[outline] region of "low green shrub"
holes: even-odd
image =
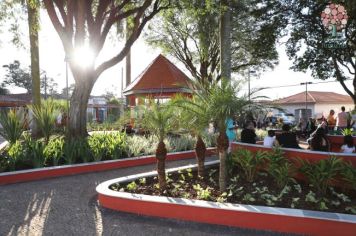
[[[281,148],[277,147],[275,148],[274,148],[272,152],[269,152],[266,156],[267,161],[268,159],[268,165],[267,170],[270,175],[274,178],[278,187],[283,188],[291,182],[295,181],[293,177],[296,171],[293,164],[286,158],[285,157],[283,152]]]
[[[338,173],[341,168],[341,159],[337,158],[333,156],[328,159],[319,161],[320,162],[315,163],[311,163],[308,161],[300,160],[300,161],[302,165],[300,169],[299,169],[302,174],[306,177],[310,184],[321,194],[325,194],[327,190],[327,188],[334,179]]]
[[[353,164],[345,162],[342,165],[341,170],[340,172],[343,180],[347,183],[354,189],[356,190],[356,168],[351,165]]]
[[[127,156],[126,152],[127,148],[126,135],[125,133],[116,132],[118,133],[100,134],[93,134],[92,136],[88,137],[88,142],[94,161],[98,161],[112,159],[116,159],[120,158],[125,157]]]
[[[17,170],[16,169],[16,167],[17,163],[18,163],[24,159],[24,149],[22,145],[19,141],[15,141],[17,142],[11,144],[7,151],[7,161],[5,162],[7,166],[3,169],[8,169],[11,171]]]
[[[275,163],[270,164],[269,169],[268,167],[268,172],[274,179],[279,188],[283,189],[286,186],[290,183],[295,181],[293,177],[295,173],[294,165],[288,161],[284,162],[282,162],[274,164]]]
[[[45,147],[43,152],[46,160],[47,165],[51,165],[55,166],[59,165],[62,158],[63,158],[64,152],[64,144],[65,142],[63,136],[57,136],[54,138],[50,139],[48,143]]]
[[[238,150],[233,152],[232,155],[232,161],[239,165],[241,168],[247,181],[249,182],[253,182],[255,178],[258,169],[262,167],[265,161],[266,157],[266,153],[258,151],[255,155],[251,151],[244,149],[240,149]]]

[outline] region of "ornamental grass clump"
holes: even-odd
[[[327,192],[327,188],[337,175],[341,168],[341,159],[337,158],[333,156],[325,160],[321,160],[316,163],[311,163],[308,161],[300,160],[301,164],[300,171],[307,179],[312,186],[317,190],[319,194],[323,195]]]
[[[45,140],[46,145],[49,141],[50,137],[53,133],[55,129],[55,125],[56,119],[59,114],[59,110],[56,109],[56,106],[53,100],[49,99],[42,102],[41,105],[30,105],[29,108],[31,110],[35,120],[36,120],[36,124],[37,124],[45,139]]]
[[[6,114],[0,112],[0,123],[2,127],[1,129],[0,127],[0,135],[6,139],[10,144],[15,144],[21,137],[24,130],[24,125],[25,125],[23,113],[18,111],[12,110],[11,110]]]

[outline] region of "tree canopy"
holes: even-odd
[[[155,47],[160,47],[165,53],[174,57],[183,63],[196,80],[213,82],[212,81],[220,78],[219,31],[220,1],[202,0],[196,1],[180,1],[176,7],[163,12],[157,18],[152,21],[146,34],[146,41]],[[255,12],[257,8],[255,2],[247,1],[232,1],[230,6],[232,13],[232,47],[231,51],[232,55],[232,72],[240,72],[248,67],[254,67],[258,69],[272,68],[277,62],[278,54],[276,50],[275,44],[279,34],[279,18],[270,19],[261,17],[262,14]]]
[[[21,67],[20,61],[16,60],[14,62],[3,66],[7,70],[7,74],[5,74],[5,78],[2,84],[3,87],[10,86],[14,86],[25,89],[28,93],[32,94],[32,80],[31,75],[30,68],[26,69]],[[47,91],[49,92],[46,94],[52,95],[57,94],[57,89],[58,85],[54,80],[53,78],[47,76],[45,71],[42,71],[41,76],[41,92],[44,93]]]
[[[277,17],[283,19],[281,27],[285,28],[285,32],[288,37],[287,45],[287,54],[293,62],[292,70],[305,72],[310,70],[314,78],[324,80],[332,78],[336,79],[353,100],[356,107],[356,59],[355,55],[356,47],[356,0],[342,1],[333,1],[334,4],[340,3],[345,7],[348,17],[347,23],[345,29],[339,31],[338,36],[344,43],[344,47],[334,48],[326,47],[325,44],[331,37],[331,33],[323,24],[321,15],[326,6],[331,3],[327,0],[303,0],[287,1],[265,0],[260,2],[261,9],[264,9],[266,18],[270,18]],[[347,87],[345,83],[346,80],[353,80],[353,88]]]

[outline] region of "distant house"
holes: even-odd
[[[113,104],[109,104],[107,99],[105,97],[101,96],[90,96],[88,103],[87,110],[87,121],[90,122],[94,121],[95,122],[101,123],[107,120],[109,116],[110,113],[114,114],[116,112],[109,112],[115,109],[120,113],[120,109],[121,111],[123,109],[122,105]],[[119,117],[115,117],[116,120]],[[123,103],[124,102],[120,103],[123,104]]]
[[[307,91],[307,97],[305,91],[288,97],[283,98],[273,101],[273,104],[278,106],[283,109],[288,113],[294,114],[297,120],[305,114],[306,108],[306,102],[308,111],[307,110],[308,117],[318,117],[323,115],[327,116],[332,108],[335,112],[339,112],[341,110],[341,106],[345,106],[347,112],[355,107],[353,101],[350,96],[336,93],[332,92],[327,92]]]
[[[90,121],[102,122],[106,120],[108,116],[110,109],[121,109],[121,106],[109,104],[105,97],[97,96],[91,96],[88,102],[87,115],[87,120]],[[23,109],[27,110],[26,106],[32,104],[32,94],[8,94],[6,95],[0,95],[0,111],[7,111],[10,109]]]

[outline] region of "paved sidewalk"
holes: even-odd
[[[140,216],[126,213],[118,212],[102,208],[98,205],[95,187],[100,183],[106,180],[119,177],[153,170],[155,165],[146,165],[148,166],[126,168],[102,172],[79,175],[32,182],[0,186],[0,236],[13,235],[57,235],[61,236],[78,235],[128,235],[132,236],[147,235],[257,235],[277,235],[273,233],[256,231],[220,226],[165,219],[153,217]],[[174,167],[190,163],[194,163],[194,159],[166,163],[168,167]]]

